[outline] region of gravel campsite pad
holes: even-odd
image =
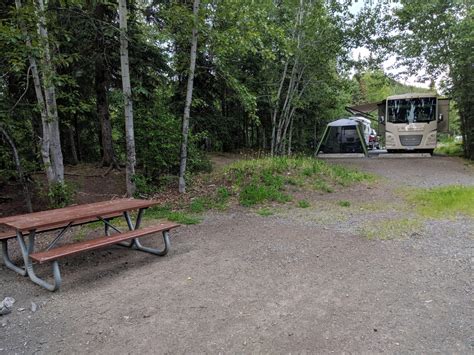
[[[333,193],[295,192],[295,199],[305,199],[310,207],[300,208],[293,203],[266,206],[269,213],[259,215],[259,208],[232,207],[226,212],[207,212],[201,224],[181,227],[172,234],[172,248],[168,256],[161,258],[117,248],[81,254],[62,261],[64,282],[60,292],[50,293],[0,266],[0,301],[7,296],[16,299],[12,312],[0,317],[0,353],[266,353],[417,352],[468,353],[474,351],[472,292],[472,253],[474,222],[471,217],[460,215],[454,218],[425,220],[415,216],[399,192],[404,188],[426,188],[453,184],[474,185],[474,167],[461,159],[434,157],[419,159],[368,159],[338,160],[337,163],[367,171],[380,177],[375,182],[344,188]]]

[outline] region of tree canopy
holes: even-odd
[[[391,94],[422,90],[401,84],[383,72],[380,66],[351,58],[351,50],[363,45],[370,49],[375,60],[378,54],[398,55],[398,62],[409,69],[411,76],[423,69],[427,78],[434,80],[447,73],[441,93],[452,96],[459,112],[467,157],[473,158],[473,45],[474,38],[473,11],[466,2],[438,0],[427,2],[421,0],[405,1],[395,8],[367,5],[358,15],[350,12],[350,1],[322,0],[230,0],[224,1],[202,0],[198,18],[193,17],[193,1],[127,0],[127,28],[122,39],[127,39],[132,95],[137,170],[134,179],[157,180],[166,175],[177,175],[179,171],[182,121],[189,75],[192,31],[194,27],[199,35],[189,120],[189,145],[187,149],[187,170],[193,172],[209,169],[204,150],[229,151],[239,149],[262,149],[276,155],[313,150],[326,122],[344,116],[344,107],[351,104],[380,100]],[[88,162],[120,169],[127,162],[127,156],[120,56],[121,33],[117,0],[48,0],[5,0],[0,5],[0,122],[15,144],[24,170],[29,172],[47,169],[63,160],[65,164]],[[3,176],[16,176],[17,172],[9,144],[0,146],[0,168]],[[36,61],[46,104],[45,112],[36,92],[32,59]],[[44,159],[46,153],[50,153],[51,163]]]

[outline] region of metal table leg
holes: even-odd
[[[10,258],[8,250],[8,240],[3,240],[2,242],[1,240],[2,248],[2,255],[3,261],[6,267],[10,269],[23,276],[27,276],[27,272],[25,268],[15,265]]]
[[[61,282],[61,278],[58,261],[56,260],[52,262],[52,266],[54,279],[54,283],[49,283],[36,275],[34,271],[33,264],[29,256],[34,250],[35,234],[36,230],[32,230],[29,234],[29,244],[27,248],[22,232],[17,231],[17,240],[20,246],[21,251],[24,261],[27,273],[29,277],[33,282],[46,289],[50,291],[55,291],[60,288]]]
[[[163,249],[153,248],[143,246],[140,242],[139,238],[133,239],[131,247],[137,250],[150,253],[159,256],[163,256],[167,254],[171,245],[168,231],[164,231],[163,234],[164,245]],[[127,210],[124,213],[125,220],[126,219],[129,230],[135,230],[139,228],[141,223],[142,217],[145,209],[140,209],[136,219],[135,224],[133,224],[130,216]]]

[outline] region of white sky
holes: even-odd
[[[425,72],[419,72],[418,75],[405,78],[397,78],[397,81],[407,85],[412,85],[421,87],[428,88],[430,83],[429,81],[425,82],[420,82],[416,80],[416,76],[422,76]],[[395,68],[396,60],[394,56],[382,63],[383,68],[386,73],[396,75],[403,71],[402,68]],[[365,4],[375,4],[378,0],[354,0],[350,8],[351,13],[356,14],[363,8]],[[353,59],[364,58],[369,57],[370,51],[365,47],[360,47],[352,50],[352,55]],[[399,2],[394,2],[392,0],[390,4],[391,7],[400,6]]]

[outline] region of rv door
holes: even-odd
[[[437,109],[438,114],[437,121],[438,121],[437,130],[438,133],[445,133],[449,132],[449,109],[450,99],[448,98],[446,99],[438,99],[438,111]]]
[[[386,100],[383,101],[377,105],[378,107],[378,127],[377,134],[380,136],[382,145],[385,146],[385,136],[386,108]]]

